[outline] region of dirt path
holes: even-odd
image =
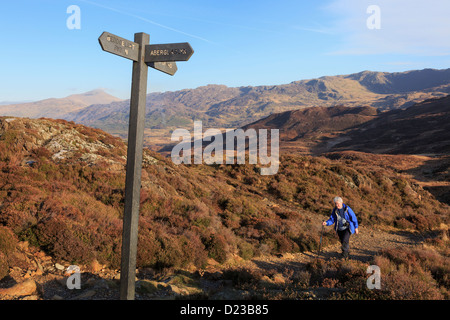
[[[415,234],[406,232],[392,231],[386,231],[371,229],[360,227],[360,233],[357,235],[352,235],[350,239],[350,258],[356,260],[369,263],[374,255],[383,248],[394,248],[400,246],[412,247],[421,244],[424,239],[420,234]],[[286,253],[281,256],[259,257],[253,259],[245,266],[251,268],[259,268],[261,271],[274,269],[281,272],[287,269],[299,270],[304,269],[306,264],[317,257],[317,252],[303,252],[294,254]],[[320,257],[325,259],[336,258],[340,257],[340,243],[329,246],[321,250]],[[324,232],[329,232],[334,233],[335,231],[329,228]]]

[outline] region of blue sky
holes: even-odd
[[[392,72],[428,68],[450,68],[450,0],[329,0],[325,1],[261,0],[220,1],[216,0],[127,1],[111,0],[17,0],[2,2],[0,6],[1,45],[0,50],[0,101],[38,100],[53,97],[62,97],[99,88],[121,98],[129,98],[132,61],[102,51],[97,40],[102,32],[107,31],[132,41],[135,32],[150,33],[150,43],[189,42],[195,51],[189,62],[178,62],[178,72],[172,77],[152,69],[149,70],[148,92],[177,90],[212,84],[224,84],[228,86],[273,85],[328,75],[348,74],[366,70]],[[71,15],[66,12],[70,4],[80,7],[80,30],[67,29],[66,21]],[[377,5],[380,10],[380,29],[368,29],[367,20],[373,15],[366,9],[371,5]]]

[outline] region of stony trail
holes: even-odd
[[[358,235],[353,234],[350,239],[350,259],[358,260],[369,263],[372,259],[381,249],[394,248],[401,246],[414,247],[422,244],[424,237],[417,233],[413,233],[397,231],[378,230],[370,228],[360,227]],[[272,256],[257,257],[246,263],[246,267],[260,269],[261,271],[274,269],[280,272],[289,269],[296,271],[304,269],[307,263],[318,257],[318,252],[303,252],[301,253],[286,253],[282,255]],[[338,243],[326,247],[321,250],[319,257],[323,259],[340,258],[340,243]],[[330,233],[335,234],[335,231],[330,227],[326,227],[324,233]]]

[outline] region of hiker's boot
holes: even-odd
[[[349,252],[347,251],[343,251],[341,254],[341,258],[345,260],[347,260],[349,257]]]

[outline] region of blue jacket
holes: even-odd
[[[358,222],[355,214],[351,208],[345,204],[343,204],[344,213],[344,217],[349,223],[349,228],[352,235],[354,233],[356,228],[358,228]],[[330,218],[326,221],[326,225],[328,226],[333,224],[334,222],[335,224],[335,229],[336,231],[338,226],[337,221],[336,208],[333,208]]]

